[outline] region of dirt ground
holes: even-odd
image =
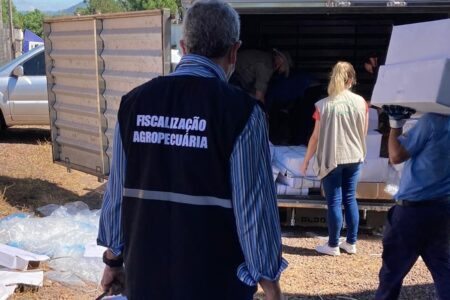
[[[52,163],[50,135],[47,127],[30,128],[24,127],[14,127],[0,133],[0,218],[19,211],[33,212],[36,208],[48,204],[62,204],[74,201],[83,201],[93,208],[100,208],[104,184],[98,182],[97,178],[77,171],[67,172],[66,167]],[[283,228],[283,256],[289,261],[289,266],[282,276],[281,284],[287,300],[310,299],[373,299],[378,281],[378,272],[381,265],[381,238],[364,232],[359,236],[358,255],[343,254],[338,257],[321,256],[314,251],[314,247],[323,240],[318,236],[326,236],[325,229],[291,228]],[[35,292],[17,292],[12,299],[94,299],[102,293],[94,283],[84,288],[68,287],[45,279],[44,287]],[[405,280],[400,299],[428,300],[436,298],[431,276],[423,261],[419,260]],[[258,293],[255,299],[263,299],[262,293]]]

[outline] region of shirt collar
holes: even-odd
[[[223,68],[218,65],[210,59],[206,57],[200,55],[192,54],[185,54],[181,59],[175,70],[172,74],[173,76],[182,75],[190,75],[202,77],[215,77],[227,83],[227,77]]]

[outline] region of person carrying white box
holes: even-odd
[[[450,116],[432,113],[424,114],[407,134],[402,134],[404,124],[416,110],[395,105],[382,106],[390,116],[389,159],[394,164],[405,163],[398,192],[395,196],[396,204],[390,209],[383,239],[383,262],[379,276],[380,281],[375,300],[398,299],[403,280],[419,257],[421,256],[432,275],[439,299],[444,300],[450,300],[450,125]]]

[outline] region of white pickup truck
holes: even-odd
[[[49,115],[47,91],[47,83],[45,71],[45,61],[44,46],[40,46],[18,57],[0,68],[0,129],[15,125],[49,125]]]

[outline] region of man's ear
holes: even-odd
[[[234,43],[230,48],[228,55],[228,59],[230,64],[236,64],[237,60],[237,53],[241,45],[241,41],[237,41],[239,42]]]
[[[182,39],[179,41],[180,45],[180,46],[182,50],[182,54],[185,55],[187,54],[186,47],[185,43],[183,39]]]

